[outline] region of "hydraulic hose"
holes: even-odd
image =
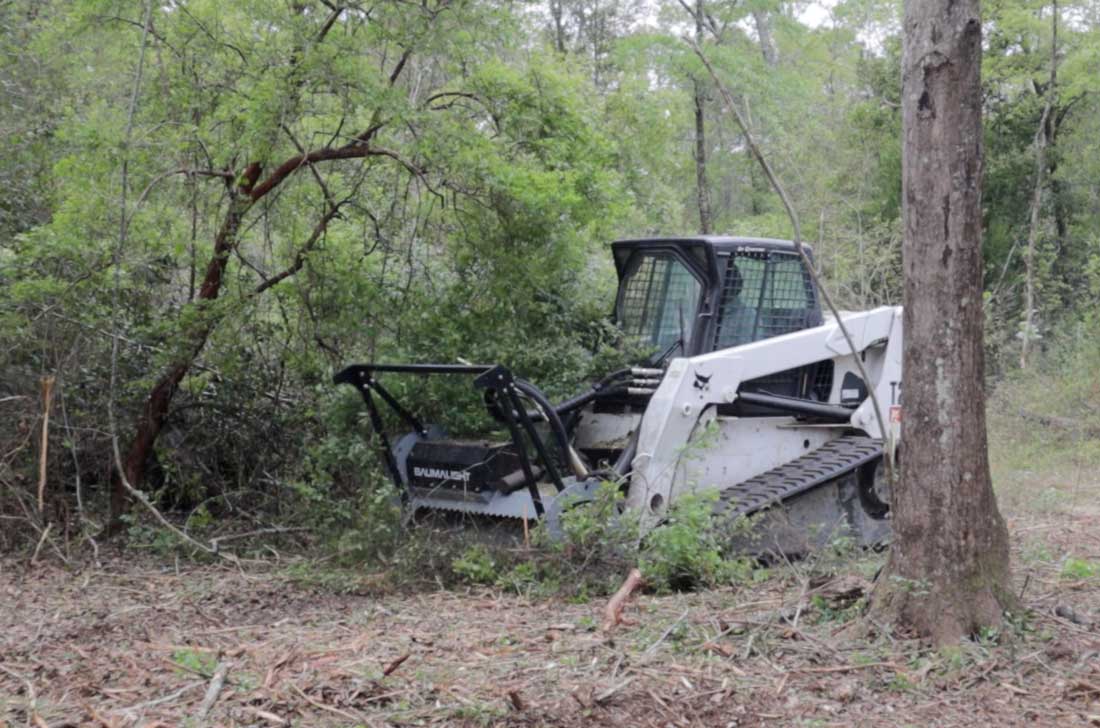
[[[583,406],[600,394],[607,390],[610,385],[618,379],[631,375],[631,369],[627,368],[611,373],[595,384],[590,389],[563,402],[554,408],[559,415],[564,414]]]
[[[617,381],[632,376],[634,370],[625,367],[606,376],[588,390],[556,406],[552,405],[543,392],[530,382],[516,378],[514,384],[521,394],[535,403],[535,410],[527,414],[534,421],[546,421],[554,438],[571,469],[578,478],[584,478],[590,475],[589,470],[570,443],[567,429],[560,416],[574,412],[595,398],[631,391],[630,383]],[[615,475],[621,476],[628,472],[637,446],[637,434],[635,434],[613,466],[612,471]],[[497,406],[506,405],[498,401]]]
[[[570,444],[569,439],[564,426],[557,411],[541,391],[526,380],[517,379],[513,381],[517,389],[533,401],[546,419],[553,434],[562,452],[575,475],[579,478],[588,477],[588,470]]]

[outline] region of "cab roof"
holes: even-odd
[[[613,257],[620,277],[623,273],[625,264],[631,253],[638,248],[677,248],[694,260],[705,270],[709,261],[718,253],[726,253],[749,247],[795,252],[794,242],[789,240],[747,236],[703,235],[694,236],[667,236],[623,239],[612,242]],[[803,243],[803,247],[812,258],[813,249],[811,245]]]
[[[760,237],[744,236],[709,235],[698,235],[694,236],[670,236],[621,239],[614,243],[630,245],[649,243],[688,244],[695,243],[702,243],[720,249],[734,248],[748,246],[758,246],[794,250],[794,242],[789,240]],[[810,249],[810,245],[803,243],[803,247]]]

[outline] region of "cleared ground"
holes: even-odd
[[[1078,439],[995,422],[998,444],[990,454],[1013,539],[1014,577],[1029,611],[1007,630],[957,648],[937,652],[871,625],[874,637],[858,637],[860,601],[883,558],[877,555],[829,555],[759,573],[759,581],[701,593],[634,597],[625,615],[631,620],[606,636],[599,632],[605,600],[573,604],[559,599],[531,599],[489,591],[425,591],[404,595],[372,593],[370,575],[340,575],[335,582],[365,586],[358,595],[337,593],[322,564],[255,563],[239,569],[223,565],[199,567],[104,554],[102,563],[64,569],[49,559],[0,559],[0,726],[353,725],[893,726],[1100,725],[1100,469]]]
[[[1100,724],[1100,572],[1100,516],[1082,507],[1012,519],[1017,582],[1032,613],[1016,631],[939,654],[897,637],[854,639],[849,633],[856,609],[844,609],[874,567],[874,561],[855,562],[821,586],[809,574],[825,564],[785,566],[759,584],[702,593],[637,597],[626,613],[631,620],[607,637],[597,631],[604,604],[533,601],[491,592],[441,592],[389,597],[345,595],[304,587],[283,568],[160,568],[117,560],[73,572],[45,563],[0,561],[0,714],[8,725],[526,725],[1073,725]],[[200,708],[219,665],[227,677],[204,722]]]

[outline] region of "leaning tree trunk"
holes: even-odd
[[[423,172],[391,150],[372,148],[371,143],[384,126],[380,110],[376,109],[371,116],[370,125],[341,146],[327,146],[307,152],[302,149],[269,171],[261,160],[252,161],[238,174],[228,173],[235,186],[230,187],[230,202],[214,240],[212,255],[207,264],[200,288],[192,304],[197,315],[185,319],[176,333],[177,347],[172,358],[151,390],[134,425],[132,438],[121,467],[113,473],[107,535],[117,533],[123,525],[122,517],[133,494],[141,490],[148,464],[180,384],[193,366],[219,322],[219,316],[207,308],[221,293],[229,259],[238,244],[242,221],[252,208],[289,178],[305,168],[313,171],[328,200],[328,208],[289,268],[266,280],[252,292],[258,294],[295,274],[304,264],[304,255],[318,240],[343,203],[333,201],[313,165],[321,162],[382,157],[393,159],[411,173],[419,176]],[[344,6],[334,6],[323,21],[313,43],[321,43],[344,11]],[[409,46],[398,58],[389,74],[388,85],[392,89],[400,78],[414,49]],[[296,68],[305,49],[299,46],[291,55],[290,69]],[[295,83],[291,96],[297,95],[302,83]],[[283,130],[284,126],[272,129],[272,139]]]
[[[200,314],[190,328],[179,332],[181,342],[178,354],[166,368],[150,392],[135,424],[134,433],[123,462],[123,473],[115,472],[112,483],[109,520],[106,531],[108,535],[118,532],[123,524],[121,518],[127,506],[131,489],[137,490],[142,487],[147,467],[169,411],[170,406],[179,386],[204,347],[214,328],[214,320]],[[197,305],[216,299],[220,294],[229,257],[237,241],[241,221],[253,202],[247,194],[251,189],[250,184],[248,189],[240,190],[245,194],[234,197],[215,239],[213,254],[207,265],[202,284],[196,297]]]
[[[989,473],[985,421],[981,236],[982,140],[980,75],[981,27],[978,0],[906,0],[903,66],[903,186],[905,238],[902,258],[905,272],[903,430],[900,477],[893,494],[894,540],[888,564],[872,598],[878,616],[942,645],[1000,623],[1004,610],[1012,606],[1007,529],[996,504]]]

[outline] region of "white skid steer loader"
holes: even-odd
[[[625,335],[656,352],[646,363],[614,372],[583,393],[555,406],[538,389],[500,365],[430,364],[358,364],[342,369],[334,381],[355,386],[362,394],[389,471],[408,508],[442,510],[509,518],[546,518],[553,533],[563,511],[591,499],[603,482],[620,483],[627,507],[641,513],[643,523],[658,524],[670,505],[686,493],[716,491],[715,518],[731,523],[752,515],[751,528],[739,528],[733,548],[753,552],[804,553],[841,535],[867,547],[889,538],[889,490],[882,459],[897,448],[901,385],[902,311],[897,306],[841,314],[852,344],[833,318],[824,316],[812,277],[791,242],[759,238],[705,236],[617,241],[611,245],[619,280],[614,316]],[[439,426],[424,424],[381,384],[381,374],[470,375],[507,439],[453,439]],[[378,403],[382,402],[410,431],[390,443]],[[874,412],[875,399],[887,412]]]

